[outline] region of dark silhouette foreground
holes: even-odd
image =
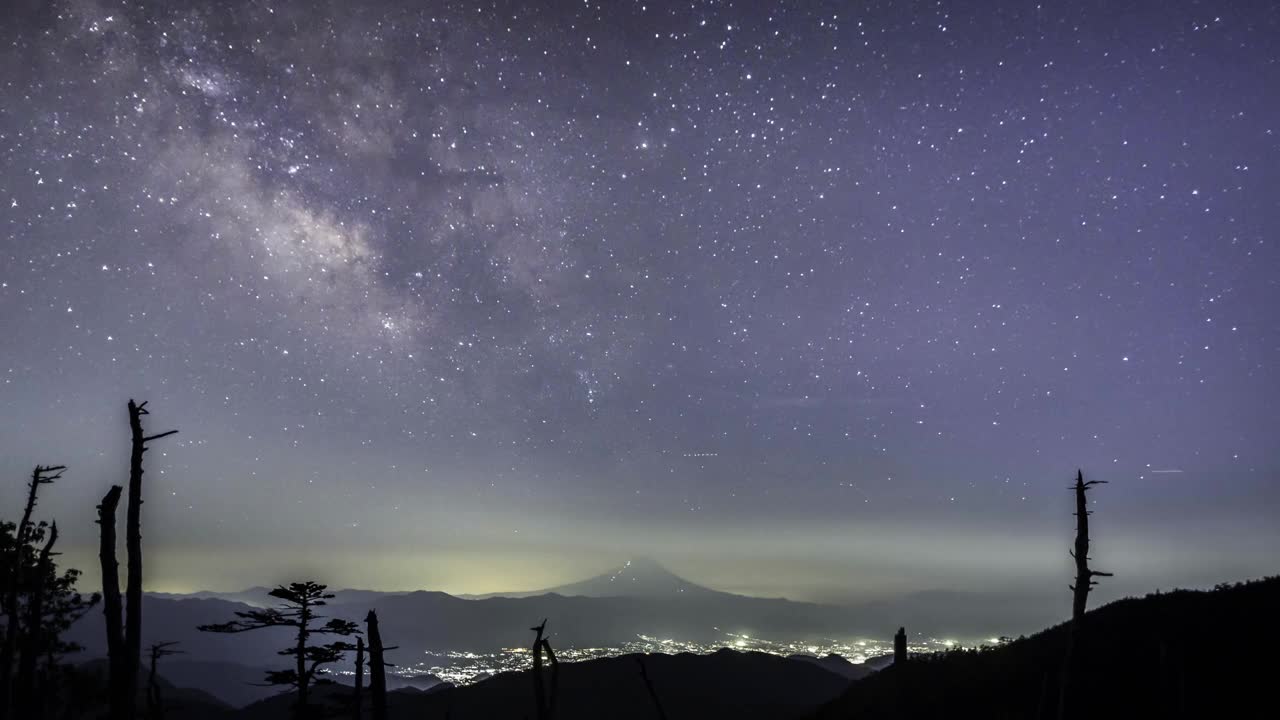
[[[644,655],[644,666],[669,720],[691,720],[729,718],[735,720],[767,720],[795,718],[836,697],[849,682],[844,678],[811,663],[761,653],[725,650],[709,655]],[[555,711],[556,720],[660,720],[633,655],[575,663],[559,662],[559,698]],[[389,720],[535,720],[532,672],[504,673],[476,684],[457,688],[442,687],[425,692],[405,690],[388,692]],[[276,698],[251,705],[227,720],[275,720],[288,717],[288,698]],[[341,686],[336,697],[350,694],[350,686]]]
[[[358,633],[356,623],[336,618],[327,618],[316,611],[333,597],[324,584],[307,581],[278,587],[269,594],[281,601],[276,607],[236,612],[237,620],[200,626],[201,631],[225,634],[235,634],[274,628],[289,628],[294,632],[295,642],[278,653],[293,658],[294,668],[267,671],[265,680],[267,684],[294,688],[292,716],[297,720],[319,717],[319,710],[310,702],[309,693],[313,685],[332,682],[319,672],[323,666],[341,661],[345,653],[356,650],[356,646],[342,640],[319,644],[313,641],[314,636],[331,636],[346,637]],[[379,664],[381,647],[377,645]]]
[[[64,467],[35,467],[20,522],[0,523],[0,720],[53,718],[133,720],[175,717],[197,720],[362,718],[367,698],[372,720],[409,720],[523,717],[539,720],[686,718],[858,718],[1008,717],[1012,718],[1261,717],[1274,713],[1270,689],[1280,665],[1273,648],[1280,639],[1280,577],[1202,592],[1182,591],[1122,601],[1086,613],[1088,593],[1104,573],[1089,567],[1090,533],[1086,491],[1095,484],[1078,473],[1074,484],[1077,528],[1073,554],[1076,566],[1071,620],[1035,635],[988,649],[908,656],[905,630],[895,637],[895,664],[875,674],[863,666],[854,671],[834,658],[791,658],[723,650],[710,655],[634,655],[561,665],[546,633],[547,621],[534,628],[531,671],[502,674],[471,686],[388,691],[383,641],[376,611],[366,615],[367,644],[346,642],[362,631],[354,621],[317,614],[335,596],[317,582],[294,583],[269,591],[275,607],[234,610],[231,621],[198,623],[199,630],[217,634],[292,636],[276,654],[292,660],[293,668],[266,671],[265,682],[287,692],[238,710],[202,692],[173,687],[158,666],[174,642],[153,644],[145,689],[138,681],[143,609],[141,523],[143,460],[148,444],[177,431],[147,436],[141,427],[147,404],[128,402],[131,450],[126,512],[127,585],[122,599],[116,557],[116,515],[125,488],[113,485],[98,505],[107,659],[72,668],[62,656],[79,648],[64,635],[99,599],[74,592],[78,571],[56,568],[57,524],[34,518],[40,488],[60,478]],[[353,683],[339,685],[329,667],[355,653]],[[195,601],[190,610],[245,607],[219,600]],[[429,592],[385,598],[385,606],[432,597]],[[646,607],[662,601],[660,596],[627,599]],[[425,623],[439,624],[441,614],[418,613]],[[653,579],[657,572],[641,563],[638,571]],[[509,598],[475,602],[510,606]],[[583,617],[560,613],[579,628]],[[707,590],[693,601],[725,594]]]
[[[1067,706],[1068,718],[1174,718],[1269,717],[1275,708],[1272,687],[1280,665],[1275,649],[1280,639],[1280,576],[1210,591],[1177,591],[1115,602],[1083,615],[1076,630],[1072,685],[1077,701]],[[910,662],[855,682],[844,695],[812,716],[813,720],[900,718],[1051,718],[1057,715],[1056,681],[1072,632],[1071,623],[1065,623],[994,649],[913,656]]]

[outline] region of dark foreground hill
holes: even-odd
[[[1067,716],[1074,718],[1152,718],[1275,717],[1274,683],[1280,674],[1280,577],[1207,591],[1180,591],[1115,602],[1085,615],[1075,651],[1074,690],[1068,694]],[[1057,718],[1060,675],[1067,646],[1068,626],[1063,624],[995,649],[955,652],[916,658],[852,684],[846,692],[812,716],[813,720],[874,720],[880,718]]]
[[[69,697],[60,699],[69,701],[62,708],[62,716],[71,720],[99,720],[105,716],[104,711],[107,695],[107,664],[105,660],[94,660],[77,667],[73,675],[73,684],[66,689]],[[236,709],[209,693],[160,676],[157,680],[166,717],[187,720],[228,720],[235,717]],[[137,708],[147,708],[147,697],[145,687],[147,678],[144,672],[137,696]]]
[[[710,655],[644,655],[645,667],[668,718],[674,720],[698,718],[732,718],[742,720],[796,718],[838,695],[847,686],[848,680],[815,664],[761,653],[723,650]],[[560,694],[556,720],[653,720],[658,716],[640,674],[637,654],[561,665]],[[534,716],[532,676],[530,672],[505,673],[470,686],[429,691],[399,691],[388,694],[390,720],[485,720]],[[275,720],[287,717],[292,697],[282,696],[252,705],[229,717],[239,720]],[[331,688],[330,700],[342,698],[351,688]]]

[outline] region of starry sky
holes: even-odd
[[[693,581],[736,592],[846,602],[929,589],[1067,595],[1073,472],[1109,482],[1095,490],[1095,565],[1115,572],[1102,597],[1274,573],[1280,544],[1280,284],[1280,8],[1270,2],[481,2],[145,2],[16,0],[0,25],[0,458],[3,515],[12,517],[32,464],[70,465],[39,508],[62,524],[65,558],[95,584],[93,507],[109,485],[127,479],[126,399],[150,400],[149,430],[181,429],[149,454],[145,513],[149,583],[155,590],[233,589],[312,576],[336,586],[481,592],[549,587],[647,553]]]

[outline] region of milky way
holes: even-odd
[[[480,592],[548,586],[648,552],[702,583],[749,592],[836,599],[935,587],[1027,589],[1066,578],[1070,480],[1077,466],[1098,480],[1097,551],[1118,574],[1115,592],[1273,572],[1277,533],[1280,168],[1280,11],[1271,3],[1196,4],[848,3],[126,3],[21,1],[0,29],[0,395],[5,508],[16,502],[23,473],[37,461],[72,467],[42,506],[64,520],[69,558],[92,567],[92,504],[123,473],[125,399],[149,399],[156,429],[181,428],[151,460],[148,513],[156,588],[244,587],[311,573],[335,584]]]

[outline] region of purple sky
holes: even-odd
[[[407,3],[23,1],[0,31],[0,382],[2,507],[15,507],[24,475],[37,461],[71,466],[40,507],[63,524],[67,556],[93,579],[93,504],[125,472],[125,399],[149,399],[154,430],[182,429],[149,457],[147,520],[155,589],[234,588],[313,575],[332,584],[479,592],[549,586],[648,553],[696,582],[744,592],[839,601],[930,588],[1023,592],[1066,585],[1073,471],[1110,482],[1095,491],[1096,565],[1118,573],[1100,591],[1110,595],[1274,573],[1280,542],[1280,322],[1280,6],[1270,2],[890,3]]]

